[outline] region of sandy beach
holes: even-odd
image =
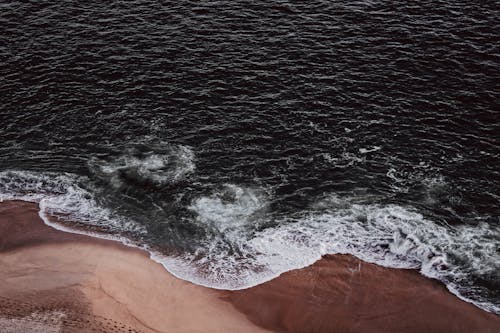
[[[201,287],[173,277],[159,264],[151,260],[148,253],[115,242],[59,231],[45,225],[38,215],[38,206],[33,203],[8,201],[0,204],[0,332],[254,332],[492,332],[498,332],[500,328],[499,316],[484,311],[453,296],[441,283],[426,278],[411,270],[390,269],[363,262],[351,256],[343,255],[328,255],[310,267],[289,272],[271,281],[249,289],[236,291],[222,291]]]

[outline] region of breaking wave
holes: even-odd
[[[133,184],[160,187],[177,183],[195,170],[194,153],[189,147],[181,145],[175,146],[164,143],[142,143],[140,144],[129,144],[120,151],[100,158],[94,158],[89,162],[89,166],[96,176],[106,181],[116,188],[122,187],[128,184]]]
[[[500,230],[485,223],[473,226],[461,225],[455,226],[441,225],[426,218],[411,207],[388,204],[373,204],[360,197],[342,197],[332,194],[318,200],[308,209],[294,213],[279,214],[271,210],[272,193],[264,189],[242,187],[234,184],[226,184],[209,195],[202,195],[192,199],[187,209],[194,214],[194,222],[208,233],[195,249],[172,255],[151,250],[148,244],[140,243],[133,239],[147,239],[147,230],[140,224],[125,217],[102,205],[91,190],[89,179],[78,175],[19,171],[0,172],[0,200],[15,199],[38,202],[40,206],[40,215],[46,223],[54,225],[67,231],[83,232],[72,227],[75,221],[88,227],[88,233],[94,236],[115,239],[150,251],[152,257],[177,277],[205,286],[222,289],[243,289],[265,282],[287,271],[308,266],[326,254],[350,254],[368,262],[395,268],[417,269],[424,275],[442,281],[456,295],[488,311],[500,313],[499,304],[492,304],[482,297],[480,288],[474,285],[474,276],[498,274],[500,260],[496,245],[499,241]]]
[[[221,193],[197,199],[192,208],[197,214],[198,222],[216,226],[223,232],[219,238],[209,240],[194,253],[174,258],[163,257],[159,259],[171,271],[180,277],[198,284],[224,289],[239,289],[253,286],[273,278],[289,270],[308,266],[326,254],[351,254],[365,261],[392,268],[416,269],[426,276],[440,280],[456,295],[486,310],[499,313],[499,305],[490,303],[478,294],[479,288],[473,285],[473,276],[496,274],[500,260],[495,244],[499,241],[499,230],[485,223],[474,226],[460,225],[454,227],[436,224],[410,207],[364,203],[362,198],[343,198],[331,195],[316,202],[309,211],[290,216],[273,217],[271,212],[263,213],[262,207],[267,207],[265,196],[259,196],[231,184],[231,190],[239,194],[232,202],[224,203],[219,199]],[[259,226],[269,224],[269,220],[273,220],[272,226],[260,230]]]
[[[126,233],[145,234],[144,228],[133,221],[117,214],[100,204],[91,190],[85,188],[83,184],[89,185],[88,178],[68,173],[62,174],[47,172],[21,171],[5,171],[0,173],[0,201],[9,200],[21,200],[39,203],[41,211],[41,216],[52,216],[54,221],[50,223],[78,222],[96,232],[113,234]]]

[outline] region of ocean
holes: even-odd
[[[421,274],[442,281],[455,295],[488,311],[500,314],[500,200],[499,13],[496,1],[239,1],[30,1],[5,1],[0,2],[0,200],[21,199],[40,203],[40,217],[55,227],[115,239],[146,249],[174,275],[194,283],[220,289],[242,289],[262,283],[286,271],[310,265],[325,254],[346,253],[383,266],[418,270]]]

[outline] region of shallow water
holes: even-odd
[[[88,225],[89,231],[124,237],[155,251],[155,257],[177,276],[202,284],[220,288],[241,288],[260,283],[287,270],[308,265],[325,253],[351,253],[365,260],[392,267],[415,268],[446,283],[452,291],[487,310],[499,313],[500,299],[499,209],[498,106],[498,16],[494,2],[439,2],[315,1],[306,3],[246,1],[171,2],[135,1],[103,3],[68,1],[49,5],[35,2],[3,1],[0,5],[0,125],[0,198],[20,197],[40,201],[44,212],[58,216],[68,228],[75,219]]]

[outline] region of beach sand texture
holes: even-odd
[[[369,264],[347,255],[329,255],[307,268],[288,272],[273,280],[252,288],[236,291],[225,291],[206,288],[175,278],[159,264],[149,259],[149,253],[116,242],[63,232],[45,225],[39,217],[37,204],[17,201],[0,202],[0,332],[203,332],[451,332],[499,332],[500,328],[499,316],[484,311],[459,299],[447,291],[441,283],[421,276],[416,271],[391,269]]]

